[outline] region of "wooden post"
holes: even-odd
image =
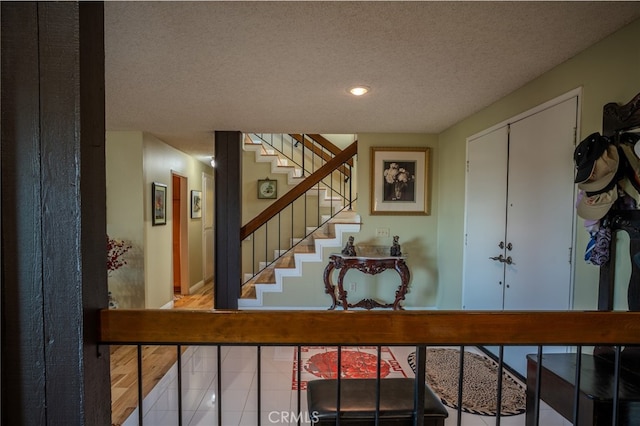
[[[39,425],[110,425],[109,350],[98,348],[99,310],[107,306],[105,202],[104,16],[102,3],[52,2],[1,2],[1,80],[2,94],[1,150],[2,284],[2,407],[2,424]]]
[[[242,133],[235,131],[215,131],[215,149],[216,163],[214,183],[215,193],[215,241],[214,308],[219,309],[237,309],[242,276],[241,267],[241,251],[240,232],[241,226],[242,162]]]

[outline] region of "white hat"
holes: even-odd
[[[598,220],[605,216],[618,197],[618,190],[616,184],[610,190],[590,196],[586,195],[581,199],[577,206],[577,214],[584,219],[591,220]]]

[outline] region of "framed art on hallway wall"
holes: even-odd
[[[191,218],[193,219],[202,218],[202,192],[197,190],[191,190]]]
[[[371,215],[430,215],[429,200],[429,168],[430,148],[426,147],[389,148],[383,147],[371,147],[370,190]]]
[[[165,225],[167,222],[166,211],[167,185],[161,183],[153,182],[152,185],[152,226],[161,225]]]

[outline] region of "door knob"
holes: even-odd
[[[502,254],[501,254],[498,256],[490,257],[489,259],[496,261],[503,262],[505,262],[505,260]]]
[[[503,241],[501,241],[498,245],[499,248],[504,249],[505,246]]]
[[[513,248],[513,247],[512,243],[508,243],[506,247],[507,249],[507,250],[511,251]]]
[[[514,263],[511,257],[512,256],[509,256],[504,260],[502,261],[506,263],[509,265],[515,265],[515,261]]]

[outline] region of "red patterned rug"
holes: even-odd
[[[338,348],[322,346],[303,346],[301,350],[301,362],[298,362],[298,351],[294,348],[294,358],[292,378],[292,390],[298,390],[298,365],[302,365],[300,377],[300,390],[306,390],[307,381],[321,378],[328,379],[337,378],[337,368]],[[375,378],[377,374],[378,364],[377,347],[341,347],[341,378]],[[401,377],[406,378],[407,376],[391,351],[388,347],[382,347],[380,353],[380,374],[381,378]]]

